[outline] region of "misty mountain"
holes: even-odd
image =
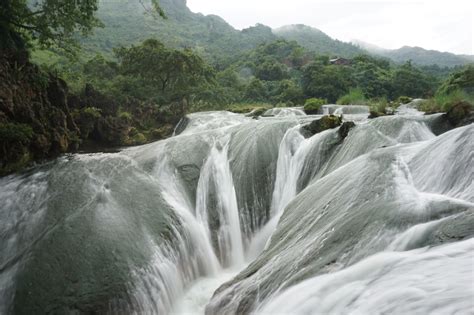
[[[348,43],[333,39],[329,36],[320,30],[312,27],[300,24],[295,25],[290,25],[281,27],[273,30],[274,34],[288,40],[293,40],[310,51],[313,51],[319,54],[334,55],[350,58],[362,53],[366,53],[363,49],[350,43]]]
[[[185,0],[161,0],[160,5],[166,13],[166,19],[154,16],[150,11],[150,5],[144,1],[144,5],[134,0],[101,0],[97,16],[103,23],[105,27],[96,29],[93,35],[81,41],[87,52],[111,54],[114,48],[138,43],[149,38],[155,38],[169,46],[177,48],[192,48],[208,59],[212,59],[217,63],[221,60],[230,58],[254,47],[263,42],[268,42],[276,40],[277,36],[273,34],[271,28],[263,25],[258,25],[239,31],[235,29],[219,16],[196,13],[191,12],[187,6]]]
[[[359,40],[354,40],[353,43],[361,48],[366,50],[374,54],[389,58],[395,62],[402,63],[410,60],[414,63],[420,65],[429,65],[436,64],[440,66],[444,66],[451,67],[459,65],[465,65],[474,62],[474,56],[464,55],[457,55],[452,53],[433,50],[429,50],[419,47],[404,46],[398,49],[385,49],[369,43]]]
[[[93,36],[81,40],[87,54],[93,54],[98,53],[111,54],[114,48],[138,43],[149,38],[155,38],[169,46],[177,48],[192,48],[204,57],[217,65],[224,64],[263,43],[271,42],[281,38],[288,40],[293,40],[310,51],[320,54],[350,58],[368,51],[374,54],[392,59],[394,62],[401,63],[411,59],[415,64],[426,65],[436,64],[442,66],[448,66],[463,65],[474,61],[473,56],[463,56],[450,53],[428,50],[417,47],[404,47],[394,50],[389,50],[381,48],[359,41],[355,44],[343,42],[332,38],[318,29],[304,25],[290,25],[272,30],[270,27],[261,24],[239,31],[234,28],[219,16],[192,12],[187,6],[186,0],[161,0],[160,4],[167,15],[167,20],[154,16],[150,13],[150,5],[145,1],[143,6],[139,1],[131,0],[101,0],[98,15],[105,27],[96,29]]]

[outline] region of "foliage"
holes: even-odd
[[[5,143],[20,143],[25,144],[29,143],[33,136],[33,130],[29,125],[16,123],[0,123],[0,142]]]
[[[100,25],[99,21],[95,18],[94,14],[98,8],[98,0],[86,0],[66,1],[52,0],[36,1],[32,3],[26,0],[4,0],[0,5],[0,32],[8,36],[2,36],[1,47],[6,48],[12,48],[16,49],[21,48],[18,42],[11,41],[16,36],[13,34],[19,35],[25,41],[33,41],[42,47],[58,46],[68,51],[75,47],[75,32],[78,31],[85,35],[90,33],[93,28]]]
[[[353,88],[349,90],[349,93],[341,97],[337,100],[337,104],[344,105],[365,105],[367,102],[366,98],[361,88]]]
[[[274,94],[273,101],[277,103],[285,103],[302,104],[304,99],[303,91],[296,81],[289,80],[281,80]]]
[[[264,85],[260,79],[254,78],[248,85],[245,90],[244,99],[251,101],[262,102],[266,100],[267,98],[267,91]]]
[[[123,111],[118,114],[118,116],[119,118],[127,121],[131,121],[133,117],[131,113],[129,112]]]
[[[467,102],[474,106],[474,95],[468,94],[462,90],[458,89],[453,91],[449,93],[445,93],[441,90],[436,93],[433,97],[420,103],[419,107],[418,105],[419,110],[430,113],[439,112],[445,112],[449,110],[453,105],[462,102]]]
[[[147,88],[148,95],[151,96],[165,98],[170,101],[174,100],[189,99],[190,97],[201,84],[208,82],[213,79],[213,73],[211,68],[204,62],[202,58],[188,49],[182,50],[176,50],[167,48],[159,41],[152,39],[148,39],[138,46],[132,46],[129,48],[121,48],[116,50],[116,55],[120,64],[120,71],[124,76],[138,78],[143,86]]]
[[[327,99],[330,102],[334,102],[342,95],[348,92],[348,91],[353,84],[350,74],[351,72],[351,68],[346,66],[328,65],[323,65],[316,61],[304,67],[302,77],[302,87],[304,92],[307,97],[314,97]]]
[[[469,94],[474,94],[474,65],[470,65],[459,71],[454,73],[445,81],[443,83],[440,87],[438,93],[445,94],[449,94],[454,92],[458,90],[462,90]]]
[[[391,97],[396,98],[400,96],[408,96],[413,98],[420,97],[424,97],[432,95],[435,88],[434,79],[425,74],[419,69],[413,66],[411,62],[408,62],[403,65],[397,68],[394,72],[392,78],[392,90]]]
[[[102,110],[98,108],[94,107],[87,107],[83,109],[83,113],[91,118],[95,119],[101,117],[101,114]]]
[[[310,112],[308,111],[314,112],[318,111],[322,106],[323,105],[327,104],[327,101],[324,99],[315,98],[311,98],[306,100],[304,106],[304,110]]]
[[[387,110],[390,104],[389,103],[385,97],[381,97],[377,98],[369,99],[367,104],[369,107],[371,112],[373,112],[381,114],[387,114]]]

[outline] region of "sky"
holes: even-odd
[[[345,41],[359,40],[385,48],[394,49],[407,45],[442,51],[447,51],[459,54],[474,54],[474,26],[473,22],[474,14],[474,0],[326,0],[187,0],[188,7],[194,12],[219,15],[235,28],[241,29],[261,23],[274,28],[290,24],[305,24],[319,29],[334,38]]]

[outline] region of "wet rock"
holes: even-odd
[[[338,133],[341,138],[341,140],[345,139],[348,135],[349,131],[354,127],[356,126],[354,122],[350,121],[346,122],[344,122],[340,127],[338,131]]]
[[[307,138],[308,138],[317,133],[319,133],[325,130],[330,129],[336,128],[342,124],[342,120],[341,117],[333,115],[326,115],[319,119],[312,121],[310,124],[303,126],[301,131],[303,135]]]
[[[190,119],[189,118],[185,116],[180,120],[176,126],[175,130],[174,131],[176,135],[178,135],[184,131],[189,123]]]
[[[374,111],[370,111],[370,114],[368,118],[371,119],[379,117],[386,116],[386,114],[381,112]]]
[[[267,108],[261,107],[253,109],[250,113],[249,113],[244,116],[251,117],[255,118],[263,115],[267,110]]]
[[[447,113],[443,114],[433,114],[438,116],[431,120],[430,125],[431,130],[435,135],[439,135],[453,129],[474,123],[474,107],[469,102],[461,101],[451,107],[451,108]]]
[[[459,127],[467,125],[474,122],[474,106],[469,103],[464,101],[460,101],[451,107],[446,114],[446,119],[455,127]]]

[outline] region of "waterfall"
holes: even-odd
[[[232,176],[229,165],[228,156],[229,137],[223,137],[223,139],[216,140],[202,169],[197,189],[196,215],[201,224],[206,227],[207,237],[216,238],[221,263],[225,266],[238,266],[244,264],[244,251],[235,190]],[[211,230],[210,215],[219,216],[213,219],[219,221],[219,226],[213,226]],[[212,214],[209,213],[209,208],[215,207]],[[211,198],[214,198],[214,204],[211,204]]]
[[[323,313],[467,313],[473,308],[472,263],[474,214],[473,151],[474,125],[458,128],[437,136],[429,129],[435,116],[422,115],[411,107],[397,115],[368,120],[366,106],[324,105],[323,112],[337,114],[357,123],[343,140],[335,128],[306,138],[300,133],[301,126],[319,117],[304,115],[300,108],[280,109],[270,112],[274,116],[257,120],[227,112],[193,113],[183,120],[172,138],[110,154],[77,154],[63,157],[22,173],[0,178],[0,313],[77,313],[178,314]]]

